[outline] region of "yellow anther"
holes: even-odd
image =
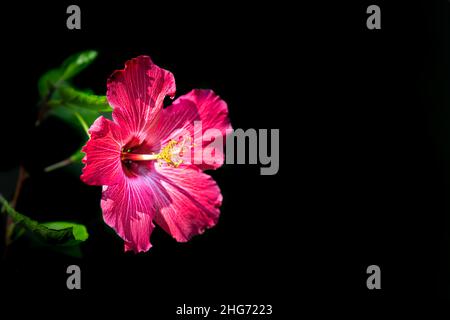
[[[179,166],[183,161],[181,158],[183,157],[183,153],[188,149],[192,147],[190,143],[191,139],[189,137],[181,139],[180,141],[170,140],[162,149],[158,154],[139,154],[131,153],[129,149],[125,152],[122,152],[122,160],[141,161],[158,160],[159,165],[166,164],[175,168]]]
[[[161,151],[158,155],[157,153],[157,159],[165,161],[168,165],[175,167],[178,167],[183,161],[180,157],[180,153],[182,152],[182,148],[179,148],[178,143],[177,141],[173,140],[171,140]]]

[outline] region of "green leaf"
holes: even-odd
[[[22,227],[28,231],[39,240],[47,244],[60,245],[75,245],[86,240],[89,237],[85,226],[78,224],[66,222],[58,222],[40,223],[14,210],[3,196],[0,195],[0,202],[3,207],[2,211],[6,212],[12,219],[15,224]]]
[[[71,222],[60,221],[57,221],[53,222],[48,222],[42,223],[40,224],[52,230],[64,230],[72,228],[72,234],[74,238],[74,240],[81,242],[85,241],[88,239],[89,235],[85,226],[83,225]]]
[[[106,96],[100,96],[78,90],[70,86],[63,86],[58,89],[58,94],[59,98],[63,101],[64,105],[71,106],[88,109],[100,112],[112,112],[112,109],[109,104],[107,100]]]
[[[79,129],[85,132],[84,126],[79,120],[79,116],[83,119],[85,124],[88,126],[92,125],[95,120],[102,114],[97,111],[80,107],[73,105],[59,105],[54,107],[50,110],[49,114],[57,117],[73,126],[74,128]]]
[[[86,68],[90,64],[92,63],[97,56],[97,52],[92,50],[88,50],[73,55],[66,59],[63,63],[59,68],[52,69],[43,74],[38,81],[38,87],[39,93],[42,99],[48,99],[51,95],[54,89],[58,88],[62,83],[69,80]]]
[[[93,62],[98,55],[97,51],[91,50],[80,52],[72,55],[64,61],[61,67],[64,71],[63,71],[61,79],[64,81],[72,78],[83,70]]]
[[[38,90],[40,95],[43,99],[49,96],[54,87],[56,87],[62,76],[62,70],[58,69],[53,69],[48,71],[43,75],[42,75],[38,81]]]
[[[99,116],[103,113],[108,113],[112,111],[105,96],[100,96],[92,94],[79,90],[67,85],[57,88],[52,99],[47,103],[50,108],[49,114],[56,116],[75,127],[75,128],[82,129],[88,135],[88,129]]]

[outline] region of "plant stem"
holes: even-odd
[[[14,193],[13,198],[10,203],[11,207],[14,208],[16,207],[18,201],[23,185],[24,181],[28,178],[28,174],[22,165],[19,168],[19,172],[16,184],[15,192]],[[5,256],[8,247],[11,243],[11,238],[14,228],[15,225],[11,217],[8,215],[6,219],[5,232]]]
[[[54,170],[58,169],[71,164],[73,163],[73,160],[70,158],[68,158],[56,163],[49,166],[44,169],[44,172],[50,172]]]

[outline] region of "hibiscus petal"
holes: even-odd
[[[203,90],[195,89],[175,100],[173,104],[162,111],[161,116],[157,124],[151,128],[148,136],[152,139],[149,143],[165,145],[172,139],[176,140],[181,132],[188,132],[192,140],[196,145],[191,150],[190,163],[197,159],[196,166],[202,170],[211,169],[215,169],[221,166],[224,160],[223,148],[216,149],[213,153],[213,159],[211,159],[211,155],[207,148],[220,139],[222,147],[225,143],[225,138],[228,130],[232,129],[229,119],[227,104],[217,95],[211,90]],[[211,134],[202,142],[199,143],[193,139],[203,136],[207,130]],[[194,126],[194,121],[198,124]]]
[[[155,196],[155,205],[158,209],[155,218],[156,223],[180,242],[188,241],[192,236],[203,233],[204,230],[213,226],[217,223],[220,213],[219,208],[222,202],[222,196],[219,188],[214,180],[208,175],[193,167],[180,167],[175,169],[168,167],[164,167],[155,166],[156,173],[152,173],[152,191]]]
[[[123,175],[122,167],[120,159],[121,149],[121,137],[119,127],[113,122],[103,117],[99,117],[92,125],[89,130],[90,138],[82,150],[86,155],[83,160],[85,164],[81,178],[83,182],[92,185],[109,185],[117,183],[121,179]]]
[[[103,191],[101,205],[103,212],[104,221],[117,232],[125,242],[125,250],[132,250],[136,252],[148,251],[151,247],[150,240],[150,236],[154,228],[153,219],[155,214],[155,210],[152,203],[154,203],[152,194],[146,182],[147,178],[143,178],[123,179],[122,182],[113,186],[104,186]]]
[[[155,65],[148,56],[140,56],[126,62],[125,69],[115,71],[108,80],[107,87],[107,98],[114,110],[113,117],[118,124],[124,128],[128,128],[128,132],[134,133],[136,137],[145,138],[141,135],[145,132],[145,127],[150,124],[158,115],[163,105],[163,101],[166,95],[173,97],[176,89],[173,74]]]

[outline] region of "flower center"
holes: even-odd
[[[157,160],[160,165],[166,164],[171,167],[177,167],[183,162],[182,158],[184,153],[187,150],[191,148],[190,137],[185,137],[178,140],[171,140],[163,147],[159,153],[145,154],[133,153],[131,149],[127,148],[122,150],[121,157],[122,161],[128,162],[133,161],[146,161]]]

